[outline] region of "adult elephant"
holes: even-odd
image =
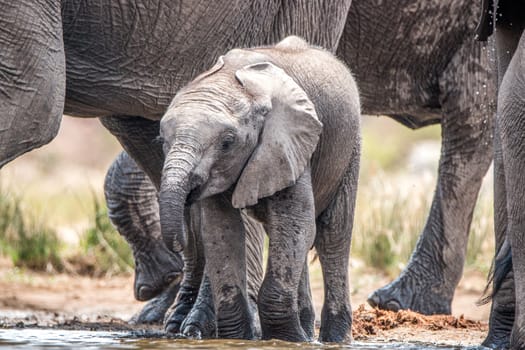
[[[257,46],[276,42],[291,34],[300,36],[312,43],[335,51],[343,29],[351,0],[301,0],[293,2],[269,0],[241,1],[187,2],[167,0],[65,0],[59,1],[37,0],[0,0],[0,27],[5,29],[0,34],[0,143],[0,167],[21,154],[48,143],[56,135],[63,113],[80,117],[100,117],[102,123],[118,140],[152,182],[145,187],[159,188],[164,156],[161,143],[157,141],[160,119],[175,93],[198,73],[209,67],[219,55],[235,47]],[[152,210],[155,206],[155,195],[145,194],[146,200],[135,200],[141,196],[135,185],[147,177],[139,177],[128,183],[121,182],[121,190],[114,193],[112,198],[119,198],[110,205],[111,214],[119,223],[119,228],[132,244],[138,263],[135,292],[138,299],[148,299],[179,279],[183,262],[154,238],[155,243],[147,242],[143,234],[158,235],[158,211]],[[137,320],[155,320],[164,313],[167,299],[173,298],[174,290],[170,288],[157,304],[151,304]],[[158,258],[152,260],[140,252],[151,248]],[[144,221],[136,222],[136,208],[141,207]],[[164,269],[154,272],[159,265]],[[172,265],[164,264],[167,258]]]
[[[493,279],[492,305],[490,318],[489,333],[482,345],[495,348],[525,349],[525,252],[524,248],[525,216],[525,202],[523,197],[525,162],[525,146],[523,142],[525,109],[525,2],[518,0],[483,0],[483,11],[478,31],[479,39],[485,40],[493,33],[496,58],[496,68],[498,83],[497,116],[495,126],[495,153],[494,157],[495,177],[495,225],[497,249]]]
[[[493,100],[495,92],[485,46],[474,40],[475,29],[481,6],[469,1],[443,0],[420,1],[414,0],[389,1],[375,0],[353,0],[347,22],[337,52],[348,64],[355,76],[360,90],[363,113],[387,115],[413,129],[440,122],[442,131],[442,142],[437,184],[428,218],[409,263],[397,279],[369,296],[369,304],[390,310],[409,309],[426,314],[449,314],[455,289],[462,275],[470,224],[479,188],[492,159],[492,140]]]

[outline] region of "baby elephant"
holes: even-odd
[[[197,221],[206,261],[205,273],[211,285],[220,336],[221,330],[238,329],[236,337],[250,338],[255,334],[252,310],[246,292],[246,266],[245,233],[240,208],[262,222],[269,239],[269,254],[266,273],[258,294],[257,303],[263,339],[274,338],[295,341],[312,341],[314,316],[308,281],[307,254],[312,245],[317,249],[323,273],[325,297],[321,320],[320,340],[331,342],[348,341],[351,336],[351,312],[347,274],[360,155],[360,106],[356,85],[348,69],[328,52],[311,46],[298,37],[288,37],[275,46],[232,50],[218,60],[215,66],[192,81],[176,95],[161,122],[161,131],[166,156],[159,198],[162,233],[168,246],[187,255],[195,255],[191,235]]]

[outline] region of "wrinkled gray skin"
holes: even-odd
[[[492,128],[495,87],[485,44],[474,41],[474,28],[481,11],[479,4],[466,1],[426,1],[406,0],[395,2],[353,0],[337,53],[354,71],[362,97],[362,107],[365,113],[389,115],[413,129],[438,122],[442,125],[442,148],[437,186],[428,219],[408,266],[396,280],[371,295],[369,301],[372,305],[392,310],[410,309],[427,314],[450,313],[453,294],[462,273],[471,218],[479,188],[492,158]]]
[[[134,289],[136,299],[144,301],[152,298],[162,292],[160,296],[146,306],[142,312],[134,316],[133,321],[137,323],[157,323],[162,320],[162,316],[171,305],[178,291],[182,275],[181,268],[183,264],[181,257],[167,248],[162,239],[160,231],[160,222],[156,220],[159,210],[157,191],[145,173],[139,169],[134,161],[123,151],[117,158],[108,171],[105,182],[105,193],[109,216],[119,232],[124,236],[132,248],[135,262],[135,276]]]
[[[58,1],[36,0],[0,0],[0,28],[10,28],[0,33],[0,108],[0,167],[21,154],[50,142],[57,133],[62,114],[84,117],[101,117],[102,124],[115,135],[127,152],[151,181],[155,188],[159,188],[164,156],[161,143],[156,141],[159,134],[159,121],[176,92],[199,72],[209,67],[219,55],[233,48],[274,43],[290,34],[300,35],[310,42],[335,51],[351,1],[302,0],[294,3],[267,0],[245,1],[182,2],[170,0],[96,0],[68,0]],[[158,238],[158,212],[153,211],[154,194],[144,199],[145,213],[140,216],[136,213],[136,193],[121,191],[110,198],[118,212],[111,216],[121,232],[131,243],[142,270],[137,273],[135,295],[142,300],[160,291],[159,285],[173,282],[163,274],[177,278],[182,270],[178,257],[156,273],[156,266],[146,267],[147,258],[141,257],[140,248],[152,245],[159,256],[149,261],[155,264],[164,260],[170,255],[156,238],[150,244],[143,239],[142,233],[152,229],[151,235]],[[165,298],[173,294],[172,290],[161,297],[158,308],[151,304],[138,319],[157,320],[164,316]],[[133,181],[141,182],[130,175],[131,179],[122,180],[128,190],[139,188]],[[130,218],[121,215],[127,212]]]
[[[496,1],[484,0],[483,5],[485,11],[478,29],[480,39],[484,40],[493,33],[496,56],[498,83],[497,115],[495,133],[495,225],[497,249],[493,279],[494,283],[492,299],[489,333],[482,345],[494,348],[525,349],[525,217],[525,201],[523,191],[525,187],[523,176],[525,169],[525,146],[523,142],[525,109],[525,1],[503,0]],[[493,13],[497,14],[497,21],[493,21]]]
[[[314,317],[308,284],[307,252],[314,244],[321,263],[325,285],[325,300],[321,317],[320,340],[330,342],[350,341],[351,335],[351,310],[349,296],[348,265],[360,152],[360,109],[357,88],[348,69],[326,51],[309,47],[305,41],[296,37],[288,37],[274,47],[232,50],[219,60],[213,68],[199,76],[177,94],[161,121],[160,128],[166,155],[159,197],[162,232],[166,245],[192,252],[195,246],[187,243],[190,232],[201,235],[205,261],[204,273],[209,279],[217,317],[218,336],[251,339],[257,336],[246,290],[246,260],[244,227],[240,209],[246,208],[247,212],[262,222],[269,237],[268,265],[257,299],[262,338],[295,341],[313,341]],[[193,226],[194,216],[198,217],[200,230],[184,229]]]
[[[310,42],[335,51],[344,28],[338,54],[352,67],[360,87],[364,112],[391,115],[413,128],[439,121],[443,127],[442,153],[437,187],[428,220],[411,261],[399,279],[370,297],[371,303],[384,308],[409,308],[426,313],[450,313],[450,302],[462,270],[468,231],[477,192],[490,160],[490,144],[491,112],[484,94],[491,95],[492,87],[486,77],[487,63],[483,61],[483,46],[472,42],[473,24],[479,14],[479,4],[470,1],[434,0],[369,1],[356,0],[348,14],[349,1],[330,2],[331,6],[323,5],[324,1],[305,1],[294,7],[268,1],[227,3],[204,2],[191,9],[179,6],[178,2],[161,0],[143,2],[69,0],[62,3],[46,1],[1,1],[0,27],[11,29],[0,33],[1,59],[0,98],[0,166],[23,153],[47,143],[56,135],[63,111],[73,115],[89,117],[102,116],[103,123],[118,139],[158,189],[164,156],[156,138],[159,132],[158,122],[176,91],[228,49],[271,43],[289,34],[298,34]],[[202,25],[207,18],[213,18],[213,31]]]
[[[337,51],[338,58],[342,56],[354,74],[360,91],[363,114],[386,114],[410,127],[415,128],[440,122],[442,130],[442,142],[437,184],[428,219],[409,262],[399,278],[369,296],[369,304],[392,310],[409,309],[426,314],[450,313],[453,294],[462,274],[470,224],[475,203],[482,180],[491,162],[493,108],[491,100],[496,96],[485,45],[474,40],[474,30],[480,14],[480,4],[472,1],[442,0],[421,1],[417,0],[386,1],[380,0],[353,0],[347,23]]]

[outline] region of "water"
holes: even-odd
[[[170,339],[162,338],[161,333],[81,331],[38,329],[9,329],[0,331],[0,349],[13,349],[17,350],[32,349],[43,349],[47,350],[58,349],[75,349],[98,350],[144,349],[191,350],[214,349],[265,350],[290,349],[325,350],[339,349],[358,350],[380,350],[384,349],[407,350],[436,350],[453,349],[464,350],[485,349],[474,347],[466,347],[438,346],[426,344],[402,343],[369,343],[355,342],[351,345],[325,345],[318,343],[292,343],[277,341],[252,341],[230,340],[210,340],[200,341],[180,339]]]

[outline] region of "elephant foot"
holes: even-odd
[[[351,308],[348,304],[344,310],[337,312],[327,311],[323,310],[321,320],[321,326],[319,336],[319,342],[350,343],[352,339],[351,335],[352,317]]]
[[[303,329],[300,322],[299,316],[297,312],[281,312],[277,313],[273,312],[270,314],[276,317],[269,318],[265,312],[261,312],[260,319],[261,323],[262,337],[263,340],[275,339],[293,342],[310,342],[314,340],[311,336],[310,338]]]
[[[510,349],[510,343],[511,335],[515,318],[515,310],[513,302],[502,306],[497,299],[493,299],[493,301],[489,324],[490,326],[488,335],[481,345],[494,349]]]
[[[177,301],[170,307],[165,316],[164,321],[164,328],[166,333],[173,335],[181,334],[181,326],[183,322],[192,309],[194,304],[197,297],[197,290],[187,289],[181,289],[178,296]]]
[[[525,350],[525,328],[523,327],[514,327],[513,331],[512,332],[510,344],[510,349],[523,350]]]
[[[313,339],[315,336],[315,313],[313,309],[313,307],[305,307],[300,310],[299,316],[301,325],[307,337]]]
[[[216,338],[216,331],[217,329],[213,307],[203,302],[195,304],[191,311],[184,320],[181,326],[182,333],[186,338],[195,339]]]
[[[282,324],[280,326],[272,325],[266,325],[262,324],[263,340],[276,339],[285,341],[296,342],[310,342],[314,340],[307,336],[298,321],[296,325],[294,321],[294,324],[290,324],[286,325]]]
[[[148,302],[140,311],[133,315],[129,322],[132,324],[162,324],[164,318],[167,311],[173,303],[176,297],[179,290],[180,285],[177,283],[167,287],[160,295],[153,299]]]
[[[413,277],[406,273],[404,273],[394,281],[384,287],[377,290],[370,295],[367,300],[372,307],[393,311],[405,310],[409,309],[416,312],[427,315],[440,314],[451,314],[451,307],[452,295],[448,296],[438,294],[434,291],[441,286],[434,286],[430,284],[421,284],[421,277]]]

